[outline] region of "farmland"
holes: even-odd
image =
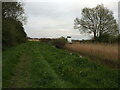
[[[54,46],[46,44],[46,43],[39,42],[35,42],[31,41],[6,50],[6,51],[3,52],[3,88],[51,88],[117,88],[118,86],[118,69],[115,69],[104,66],[95,62],[91,61],[86,58],[82,57],[82,58],[78,55],[80,54],[70,53],[65,50],[55,48]]]

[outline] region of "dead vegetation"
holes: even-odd
[[[114,62],[118,62],[118,44],[110,44],[96,43],[81,43],[77,42],[72,44],[67,44],[66,43],[65,48],[72,51],[79,52],[79,53],[88,55],[98,57],[102,59],[107,60]]]

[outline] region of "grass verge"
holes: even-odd
[[[27,64],[23,66],[27,66],[26,68],[22,68],[22,71],[24,72],[20,72],[21,75],[28,70],[27,67],[29,68],[29,77],[27,81],[30,85],[25,86],[25,85],[22,87],[27,88],[118,88],[119,83],[118,80],[118,70],[116,69],[109,68],[94,62],[87,60],[89,59],[84,58],[80,58],[79,55],[72,53],[74,54],[71,54],[67,51],[55,48],[55,47],[48,45],[44,43],[38,42],[28,42],[28,43],[20,45],[16,47],[9,49],[8,50],[3,52],[3,87],[12,87],[10,86],[11,84],[10,83],[13,77],[15,77],[15,74],[17,66],[20,62],[20,58],[24,57],[26,60],[26,61],[31,63],[32,64],[25,63]],[[26,76],[22,75],[24,76],[17,80],[24,82]],[[27,58],[22,54],[26,54],[27,57],[29,56],[29,58]],[[17,87],[21,86],[19,85],[20,86],[15,86]],[[11,86],[14,87],[14,85]]]

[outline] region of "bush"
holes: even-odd
[[[6,18],[8,19],[1,19],[3,20],[2,25],[3,29],[2,27],[2,47],[3,45],[2,49],[4,50],[9,47],[11,47],[24,42],[26,41],[26,32],[25,34],[24,29],[22,23],[19,21],[17,21],[11,18]]]
[[[64,37],[60,37],[62,38],[55,39],[51,41],[51,44],[58,48],[63,48],[67,41]]]
[[[116,43],[117,41],[117,36],[112,35],[108,34],[104,34],[99,37],[97,37],[95,41],[99,42],[108,43]]]
[[[120,35],[119,33],[117,40],[118,38],[118,43],[120,43]]]
[[[40,41],[45,43],[50,44],[50,42],[53,40],[49,38],[43,38],[41,39],[40,40]]]

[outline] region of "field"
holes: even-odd
[[[28,42],[26,43],[25,43],[9,49],[3,52],[3,83],[3,88],[51,88],[118,88],[118,69],[116,69],[110,68],[89,60],[86,58],[82,57],[82,58],[77,54],[73,53],[69,53],[68,51],[60,49],[58,49],[53,46],[40,42]]]

